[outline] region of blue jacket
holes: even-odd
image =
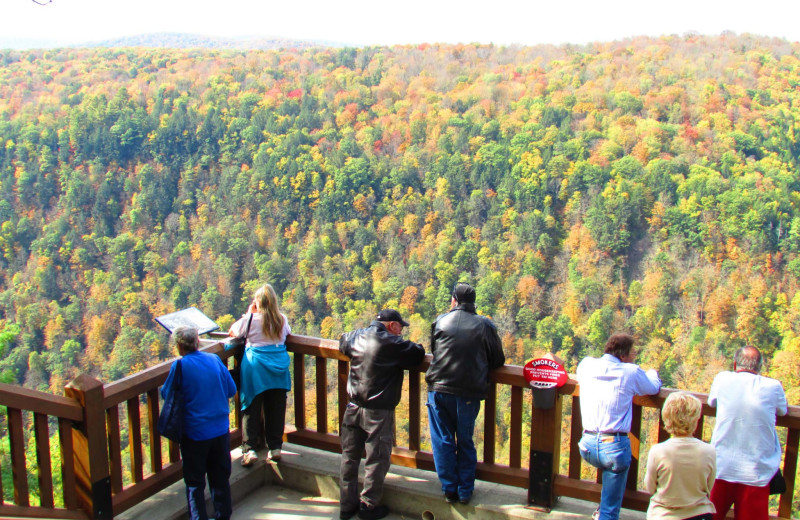
[[[217,355],[197,351],[188,353],[181,358],[182,382],[180,389],[185,402],[184,434],[191,439],[198,441],[214,438],[229,432],[229,399],[236,394],[235,384],[228,370]],[[174,362],[167,378],[161,390],[162,397],[166,397],[173,385],[175,370],[178,362]]]

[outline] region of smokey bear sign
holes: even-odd
[[[560,387],[564,385],[568,380],[568,376],[563,366],[559,363],[550,359],[544,358],[538,358],[530,361],[524,366],[524,377],[531,387],[542,389]]]

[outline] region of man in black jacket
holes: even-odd
[[[388,507],[380,504],[385,476],[389,468],[394,432],[394,410],[400,400],[405,369],[416,367],[424,359],[424,348],[420,345],[401,338],[402,328],[408,325],[396,310],[386,309],[381,311],[369,327],[341,335],[339,351],[351,358],[347,389],[350,401],[345,411],[341,427],[342,459],[340,471],[340,519],[347,520],[358,514],[361,519],[379,519],[388,515]],[[364,488],[359,501],[358,491],[358,471],[362,452],[366,448]]]
[[[477,455],[473,440],[474,424],[480,409],[480,401],[486,398],[489,382],[489,370],[503,366],[505,361],[502,345],[494,324],[490,319],[476,314],[475,302],[476,292],[469,284],[458,282],[454,288],[451,301],[451,310],[439,316],[432,326],[431,341],[432,361],[426,375],[429,393],[427,403],[432,446],[436,470],[442,485],[442,490],[448,503],[469,503],[474,489],[475,472],[477,464]]]

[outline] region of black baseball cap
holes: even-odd
[[[476,292],[472,286],[465,282],[459,282],[455,284],[453,289],[452,296],[459,303],[475,303],[476,297]]]
[[[404,321],[399,312],[393,309],[384,309],[379,312],[377,316],[377,321],[388,322],[397,322],[404,326],[409,326],[409,322]]]

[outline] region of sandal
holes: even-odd
[[[244,467],[249,467],[256,463],[258,459],[257,453],[253,450],[250,450],[243,455],[241,461],[241,465]]]

